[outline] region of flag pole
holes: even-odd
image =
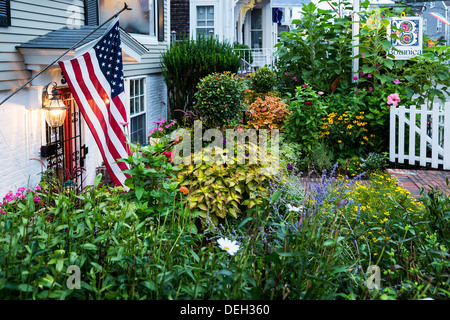
[[[86,36],[73,45],[73,46],[61,55],[54,61],[48,65],[38,73],[19,88],[17,89],[4,99],[4,100],[0,102],[0,106],[8,100],[18,92],[24,88],[35,79],[50,68],[52,66],[56,63],[64,56],[72,50],[79,44],[82,42],[106,24],[120,15],[123,11],[128,10],[133,10],[125,3],[124,2],[124,7],[119,11],[115,13],[115,14]]]

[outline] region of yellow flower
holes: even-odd
[[[340,140],[338,140],[338,143],[342,143],[342,141]]]
[[[354,126],[351,125],[348,125],[347,128],[350,129]]]

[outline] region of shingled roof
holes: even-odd
[[[35,38],[25,43],[16,46],[16,48],[21,49],[29,48],[32,49],[68,49],[88,35],[98,27],[94,26],[80,26],[80,28],[75,28],[71,29],[66,26],[60,29],[56,30]],[[121,33],[121,39],[122,43],[143,55],[148,52],[147,48],[122,29],[120,29]],[[95,32],[80,43],[74,48],[77,49],[90,42],[101,37],[107,29],[109,27],[106,25]]]

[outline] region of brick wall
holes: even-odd
[[[189,35],[189,0],[171,0],[171,31],[176,31],[177,39],[181,38],[183,34]]]

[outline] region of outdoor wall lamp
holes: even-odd
[[[46,87],[43,93],[42,102],[42,107],[44,111],[44,115],[47,123],[50,127],[54,128],[62,126],[65,120],[68,107],[65,106],[63,102],[57,95],[59,91],[56,89],[57,83],[55,82],[50,82]],[[51,93],[51,98],[48,92],[48,87],[53,84],[52,92]]]

